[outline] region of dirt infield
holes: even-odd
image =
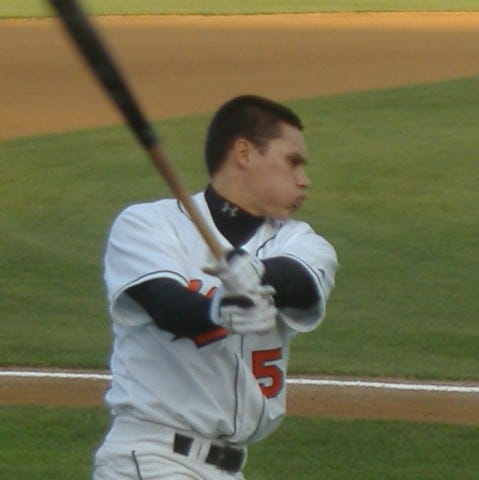
[[[209,111],[231,95],[253,92],[284,100],[479,75],[479,14],[361,14],[225,17],[142,17],[104,18],[96,20],[126,73],[148,115],[157,118]],[[118,115],[64,38],[54,19],[0,21],[0,97],[3,114],[0,118],[0,140],[32,135],[120,123]],[[365,418],[389,418],[479,425],[479,395],[470,393],[421,392],[331,387],[294,386],[289,389],[289,413],[296,414]],[[94,381],[12,378],[1,377],[0,382],[0,404],[100,405],[107,385],[106,381]]]
[[[251,16],[241,17],[145,17],[101,18],[96,21],[123,68],[148,115],[154,118],[210,111],[227,98],[238,93],[255,92],[281,100],[425,82],[479,74],[479,14],[425,14],[339,14]],[[55,19],[0,21],[0,96],[3,113],[0,118],[0,139],[118,123],[119,116],[83,65],[62,32]]]
[[[418,387],[419,391],[412,389],[392,389],[387,387],[366,385],[346,385],[343,380],[341,385],[308,385],[294,384],[288,386],[288,412],[292,415],[313,415],[342,418],[361,418],[394,419],[422,422],[432,422],[471,425],[479,425],[479,384],[468,384],[467,391],[454,391],[454,387],[464,387],[460,384],[434,384],[435,387],[448,387],[450,391],[427,391],[431,384],[403,383],[402,387]],[[20,404],[24,405],[73,406],[99,406],[103,404],[103,396],[109,384],[108,380],[100,379],[0,377],[0,405]]]

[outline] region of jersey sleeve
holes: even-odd
[[[156,278],[171,278],[187,286],[184,260],[182,260],[180,243],[167,216],[161,214],[161,210],[155,203],[137,205],[129,207],[120,214],[112,225],[106,248],[104,277],[111,316],[114,321],[125,326],[132,326],[145,324],[152,321],[150,315],[124,292],[129,288],[140,283]]]
[[[307,223],[292,220],[290,224],[285,226],[284,230],[278,233],[278,240],[272,247],[272,251],[268,252],[268,256],[282,256],[290,258],[300,263],[310,275],[318,292],[318,302],[306,309],[284,307],[279,310],[280,316],[287,326],[296,332],[307,332],[313,330],[323,321],[326,311],[326,304],[335,283],[335,275],[339,266],[336,252],[333,246],[325,239],[314,231]]]

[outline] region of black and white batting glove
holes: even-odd
[[[212,264],[204,268],[205,272],[218,277],[229,291],[240,293],[249,292],[253,292],[261,288],[261,280],[265,272],[265,268],[262,261],[242,250],[232,250],[224,259],[218,260],[214,260]]]
[[[265,332],[273,328],[276,324],[276,318],[277,312],[271,295],[273,291],[272,287],[266,286],[257,288],[254,292],[240,294],[236,293],[232,293],[223,286],[219,286],[212,299],[210,309],[210,318],[216,324],[232,332],[243,335],[249,333],[260,333]]]

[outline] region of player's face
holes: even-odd
[[[256,214],[281,219],[289,218],[302,204],[306,197],[306,189],[310,185],[310,181],[305,171],[307,160],[307,150],[302,132],[295,127],[282,123],[282,135],[270,141],[265,151],[261,151],[253,147],[250,158],[251,165],[249,171],[248,187],[251,203],[251,209]]]

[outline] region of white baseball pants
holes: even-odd
[[[241,480],[245,480],[241,473],[232,473],[205,462],[211,448],[211,441],[194,436],[187,455],[174,452],[175,435],[178,433],[173,429],[126,417],[117,417],[104,442],[96,453],[93,480]]]

